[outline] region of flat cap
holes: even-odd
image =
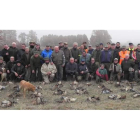
[[[68,45],[68,43],[66,42],[64,42],[64,45]]]
[[[39,52],[38,51],[34,51],[34,54],[39,54]]]
[[[83,62],[85,62],[85,59],[80,60]]]
[[[115,43],[110,44],[113,46],[115,46]]]
[[[129,46],[132,46],[133,44],[134,43],[129,43]]]
[[[122,48],[126,48],[126,46],[122,46]]]
[[[116,58],[115,57],[114,62],[115,60],[118,61],[118,58]]]
[[[100,43],[100,45],[103,45],[103,43]]]
[[[47,57],[43,59],[46,61],[50,59]]]

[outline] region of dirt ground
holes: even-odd
[[[134,98],[132,97],[133,93],[131,92],[122,92],[119,87],[115,87],[114,84],[109,84],[106,82],[103,83],[106,87],[111,89],[113,92],[112,94],[126,95],[126,99],[124,100],[114,100],[108,99],[109,94],[101,94],[101,90],[95,82],[96,81],[91,81],[92,85],[88,87],[88,90],[89,94],[79,95],[75,94],[75,92],[74,90],[70,90],[70,85],[71,81],[65,82],[64,81],[62,82],[64,86],[60,89],[62,89],[67,91],[67,95],[65,96],[77,98],[77,100],[73,103],[59,103],[55,101],[59,99],[60,99],[61,95],[53,95],[54,90],[53,92],[50,88],[56,84],[57,83],[52,83],[47,85],[43,85],[40,83],[31,83],[33,84],[37,86],[37,85],[41,85],[43,88],[43,90],[41,92],[46,101],[46,103],[45,104],[37,105],[33,105],[33,102],[35,99],[30,98],[31,91],[28,95],[27,94],[25,99],[24,100],[23,96],[16,98],[18,102],[18,103],[13,105],[13,106],[6,108],[4,108],[0,107],[1,110],[139,110],[140,108],[140,98]],[[8,94],[12,93],[13,88],[12,90],[13,85],[9,85],[8,87],[0,92],[0,102],[6,99],[6,100],[9,99]],[[87,97],[89,97],[94,96],[92,95],[99,96],[101,100],[96,103],[92,103],[87,101]],[[139,92],[140,88],[137,84],[134,88],[138,90]],[[86,84],[86,82],[85,82],[81,82],[79,83]]]

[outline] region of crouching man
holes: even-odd
[[[79,67],[79,75],[77,81],[78,79],[78,81],[82,79],[82,78],[86,80],[84,81],[88,81],[89,75],[90,75],[86,64],[85,63],[85,59],[82,59],[80,64]]]
[[[45,63],[42,65],[41,70],[42,75],[44,80],[43,84],[47,83],[47,84],[53,81],[54,78],[57,71],[55,64],[51,64],[49,60],[49,58],[44,58]]]
[[[15,62],[17,63],[15,64],[14,65],[11,70],[12,74],[11,72],[10,78],[12,81],[19,82],[24,79],[25,73],[25,68],[21,63],[19,60]]]
[[[3,68],[7,67],[6,66],[6,64],[4,60],[3,62],[3,58],[4,57],[0,56],[0,79],[3,72]]]
[[[97,69],[96,74],[96,83],[102,82],[102,79],[108,81],[108,77],[107,70],[105,68],[104,64],[101,64],[99,68]]]
[[[72,78],[73,80],[73,77],[76,81],[77,79],[77,74],[78,76],[77,67],[77,63],[74,62],[74,58],[70,58],[70,62],[67,63],[66,67],[65,71],[66,69],[66,80],[70,78]]]
[[[117,77],[117,79],[120,83],[121,80],[122,70],[121,66],[118,62],[118,58],[115,58],[114,61],[115,62],[111,64],[109,70],[111,73],[110,77],[110,81],[114,81]]]

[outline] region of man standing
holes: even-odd
[[[88,52],[91,56],[94,50],[92,47],[92,45],[89,45],[89,47]]]
[[[41,55],[43,58],[47,58],[46,57],[50,59],[51,61],[51,57],[53,50],[52,52],[52,48],[51,50],[49,45],[47,45],[45,49],[42,51]]]
[[[71,57],[71,52],[68,48],[68,43],[66,42],[65,41],[64,46],[61,50],[64,52],[65,60],[65,66],[63,68],[63,79],[66,80],[66,73],[65,69],[66,65],[69,61]]]
[[[112,59],[114,63],[114,61],[115,57],[114,59],[115,55],[114,57],[115,50],[115,46],[116,48],[115,43],[112,43],[111,46],[110,50],[112,54]]]
[[[69,61],[66,65],[66,76],[67,80],[69,77],[72,78],[74,77],[76,81],[77,79],[78,72],[77,63],[74,62],[74,58],[70,58],[70,63]]]
[[[38,51],[35,51],[33,57],[32,55],[30,60],[31,70],[31,81],[42,81],[41,66],[41,62],[43,59],[38,53]]]
[[[74,60],[77,64],[79,61],[80,52],[78,48],[76,47],[78,47],[78,43],[76,42],[73,43],[73,48],[71,50],[71,54],[74,59]]]
[[[11,71],[11,70],[15,63],[13,55],[12,57],[11,55],[10,60],[6,65],[7,79],[8,81],[12,79],[10,79]]]
[[[51,64],[50,61],[50,59],[48,58],[44,58],[45,63],[42,65],[41,70],[42,75],[44,80],[44,84],[47,83],[47,84],[53,81],[53,80],[55,76],[55,74],[57,71],[55,64]]]
[[[21,57],[21,61],[25,68],[26,73],[25,78],[26,81],[30,81],[31,73],[30,61],[31,55],[29,53],[29,48],[27,47],[25,48],[25,52]]]
[[[32,49],[31,54],[31,56],[34,55],[35,50],[37,52],[38,52],[39,55],[41,55],[42,51],[40,48],[40,44],[36,44],[34,49]]]
[[[13,42],[11,47],[9,49],[9,57],[14,56],[16,62],[17,58],[18,50],[16,46],[16,44],[17,43]]]
[[[98,67],[99,67],[100,63],[100,59],[101,51],[99,45],[96,45],[96,48],[93,52],[91,57],[95,59],[95,62]]]
[[[59,50],[63,48],[64,46],[64,44],[61,40],[59,43]]]
[[[124,59],[127,53],[129,56],[130,53],[127,49],[126,51],[126,46],[122,46],[122,51],[119,52],[119,55],[120,59],[119,63],[121,66],[121,64]]]
[[[129,49],[127,50],[131,53],[129,53],[130,57],[129,59],[132,60],[133,60],[133,59],[132,55],[134,51],[134,47],[133,43],[129,43]]]
[[[89,78],[90,76],[90,79],[95,79],[96,77],[96,70],[98,69],[98,65],[96,65],[95,60],[94,58],[91,58],[91,62],[92,63],[88,64],[88,69],[90,74]]]
[[[56,46],[55,45],[54,50],[51,57],[52,62],[54,63],[57,69],[56,77],[58,82],[62,80],[63,78],[63,68],[65,65],[65,58],[64,53],[61,49],[60,51],[58,46]]]
[[[88,81],[89,75],[90,75],[86,64],[85,63],[85,59],[82,59],[80,64],[79,65],[79,76],[85,79],[85,81]]]
[[[34,41],[30,41],[29,44],[30,48],[29,46],[29,50],[30,54],[32,52],[32,48],[33,50],[36,43]]]
[[[22,43],[21,48],[18,52],[17,55],[17,60],[21,60],[22,55],[26,52],[25,51],[26,46],[27,45],[23,44]]]
[[[16,64],[14,64],[11,70],[11,73],[10,78],[12,81],[19,82],[24,79],[25,73],[25,68],[18,59],[16,62]]]
[[[103,50],[103,43],[100,43],[100,50]]]
[[[135,66],[134,62],[129,59],[129,54],[126,54],[124,59],[121,64],[122,69],[123,73],[123,76],[125,80],[129,80],[131,82],[133,80],[134,68],[134,64]]]
[[[7,63],[8,62],[10,58],[9,57],[9,48],[7,44],[5,44],[4,47],[1,52],[1,56],[3,56],[4,61]]]
[[[84,50],[82,54],[80,57],[80,64],[83,59],[84,59],[86,64],[88,65],[89,64],[91,59],[91,55],[90,54],[85,52]]]
[[[111,50],[111,43],[109,42],[107,42],[108,50]]]
[[[4,57],[0,56],[0,77],[1,79],[1,75],[3,72],[2,68],[5,68],[6,66],[6,64],[4,60],[3,62],[3,58]]]
[[[114,61],[115,62],[111,64],[109,70],[111,73],[110,77],[110,81],[114,81],[117,77],[117,79],[120,83],[121,80],[122,70],[121,66],[118,62],[118,58],[115,58]]]
[[[121,50],[120,46],[120,42],[117,42],[116,45],[114,52],[113,58],[118,58],[118,63],[120,60],[119,53]]]

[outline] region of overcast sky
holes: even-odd
[[[112,38],[112,42],[116,43],[118,41],[122,43],[122,44],[130,42],[133,42],[136,46],[139,42],[140,44],[140,30],[108,30],[108,31]],[[92,31],[93,30],[33,30],[36,31],[37,34],[39,38],[44,35],[52,34],[59,35],[70,35],[85,34],[89,37],[87,38],[90,38]],[[19,33],[23,32],[28,33],[29,30],[17,30],[17,34],[19,35]]]

